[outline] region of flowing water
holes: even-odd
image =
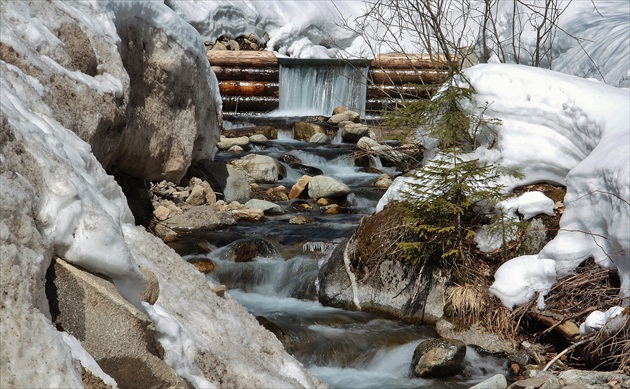
[[[493,357],[480,355],[472,349],[468,348],[464,373],[448,379],[411,379],[408,375],[414,349],[422,341],[436,336],[433,327],[412,325],[372,313],[347,311],[321,305],[317,300],[317,276],[319,268],[339,242],[351,235],[362,217],[372,214],[378,199],[384,194],[369,185],[378,175],[354,164],[351,155],[354,145],[333,144],[320,146],[292,140],[290,131],[284,131],[281,139],[257,146],[251,151],[278,158],[287,153],[300,159],[304,165],[320,169],[325,174],[348,184],[353,190],[339,215],[326,215],[315,210],[305,210],[297,205],[304,204],[304,200],[280,202],[287,214],[266,217],[264,221],[256,223],[242,223],[203,237],[207,242],[217,248],[205,256],[215,261],[216,270],[208,275],[227,287],[229,293],[254,315],[283,342],[286,349],[318,376],[334,388],[465,388],[503,370],[501,361]],[[245,240],[264,248],[254,261],[237,263],[232,260],[234,245]],[[290,188],[304,172],[285,164],[287,175],[280,183]],[[288,224],[289,216],[299,212],[315,219],[314,223],[302,225]],[[219,153],[217,159],[227,160],[242,156],[229,153]],[[384,169],[377,160],[372,160],[372,167]],[[313,209],[318,208],[314,202],[310,202]]]

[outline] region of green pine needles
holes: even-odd
[[[438,261],[443,265],[470,267],[477,248],[473,239],[476,229],[489,220],[494,205],[503,198],[503,187],[496,182],[503,172],[497,165],[485,163],[473,158],[471,152],[477,145],[476,139],[481,133],[490,131],[489,123],[500,124],[498,120],[485,118],[486,107],[481,108],[481,113],[475,116],[469,116],[460,109],[458,102],[473,97],[474,89],[461,73],[446,82],[434,98],[428,101],[415,102],[388,116],[388,125],[414,122],[415,127],[420,126],[425,134],[437,140],[439,150],[436,156],[415,171],[413,181],[402,195],[409,205],[405,209],[415,240],[398,244],[405,250],[406,257],[413,265],[425,260]]]

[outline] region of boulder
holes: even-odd
[[[414,352],[410,371],[412,377],[446,377],[458,374],[463,368],[463,364],[466,353],[466,346],[463,342],[453,339],[430,339],[424,341],[417,346]]]
[[[119,294],[115,286],[110,281],[82,270],[69,264],[61,259],[57,258],[48,277],[47,295],[55,308],[52,313],[52,320],[59,327],[79,340],[84,349],[91,355],[103,370],[115,380],[120,387],[170,387],[187,388],[185,382],[159,357],[163,352],[155,337],[157,333],[152,322]]]
[[[308,184],[312,177],[307,175],[303,175],[291,188],[288,197],[290,200],[302,197],[302,194],[305,193],[305,190]]]
[[[229,138],[221,136],[220,140],[217,144],[217,149],[224,151],[228,150],[234,146],[239,146],[244,149],[249,148],[250,138],[246,136],[235,138]]]
[[[185,203],[195,206],[202,205],[206,203],[206,191],[209,186],[208,184],[204,185],[202,184],[201,180],[197,178],[190,179],[190,184],[191,188],[190,195],[186,198]],[[210,187],[210,193],[212,191]]]
[[[513,389],[528,389],[533,388],[556,389],[560,389],[561,387],[559,379],[553,373],[546,371],[532,371],[532,377],[520,380],[519,380],[511,384],[508,388]],[[585,381],[579,381],[580,387],[585,387]]]
[[[577,388],[580,387],[585,387],[598,385],[602,385],[602,387],[608,387],[609,383],[616,382],[621,385],[622,388],[630,388],[630,377],[629,375],[612,372],[602,371],[567,370],[560,373],[558,377],[561,385],[564,386],[569,386]]]
[[[230,211],[232,216],[237,222],[244,221],[260,221],[264,217],[264,213],[262,209],[249,209],[245,208],[243,209],[234,209]]]
[[[349,111],[349,109],[343,106],[338,106],[334,108],[332,113],[333,117],[334,115]]]
[[[334,128],[329,125],[325,123],[313,122],[302,122],[304,121],[295,123],[293,130],[294,134],[294,139],[304,141],[309,141],[313,135],[318,133],[325,134],[329,136],[333,136],[336,132]]]
[[[442,276],[441,270],[430,265],[424,266],[422,260],[414,265],[409,264],[400,254],[392,253],[389,247],[405,235],[403,214],[396,209],[395,205],[389,205],[382,211],[364,219],[349,240],[337,246],[327,261],[321,266],[318,277],[319,287],[319,300],[322,304],[353,310],[366,310],[383,313],[414,323],[435,324],[444,314],[446,290],[446,278]],[[420,280],[412,278],[419,273],[421,267]]]
[[[265,135],[259,134],[254,134],[249,137],[250,142],[262,143],[266,143],[270,141],[269,140]]]
[[[215,267],[216,267],[213,261],[210,260],[206,258],[200,257],[202,258],[194,258],[189,260],[189,264],[190,263],[195,266],[196,269],[202,273],[206,274],[214,271]]]
[[[222,135],[228,138],[241,137],[250,137],[254,135],[262,135],[269,139],[276,139],[278,131],[276,128],[269,126],[257,126],[255,127],[243,127],[226,130],[223,130]]]
[[[342,138],[344,142],[349,143],[355,143],[362,138],[367,136],[369,132],[369,128],[367,125],[360,123],[349,123],[343,127]]]
[[[315,199],[323,197],[330,198],[339,198],[344,197],[350,193],[351,193],[351,189],[347,185],[336,180],[330,177],[320,175],[311,178],[308,182],[308,195],[310,199]]]
[[[268,240],[258,237],[251,238],[246,238],[237,240],[220,249],[219,258],[235,262],[248,262],[253,260],[257,257],[271,258],[279,256],[278,249]]]
[[[240,203],[246,203],[251,197],[251,190],[246,175],[239,169],[219,161],[201,160],[199,161],[194,161],[186,174],[186,177],[198,177],[204,181],[208,182],[210,186],[222,195],[223,200],[227,202],[237,201]]]
[[[233,225],[235,221],[229,213],[217,211],[212,206],[205,205],[192,208],[180,215],[174,216],[160,223],[156,227],[156,233],[161,229],[168,229],[180,234],[210,231],[223,226]]]
[[[386,190],[392,185],[393,181],[392,177],[387,174],[382,174],[374,181],[373,185],[379,189],[384,190]]]
[[[284,214],[284,209],[279,205],[272,202],[263,200],[256,199],[252,199],[245,203],[245,207],[255,209],[259,209],[263,211],[265,215],[279,215]]]
[[[325,134],[321,133],[315,133],[310,137],[309,142],[309,143],[322,144],[327,144],[331,142],[329,137]]]
[[[348,110],[334,115],[329,118],[328,123],[336,125],[340,124],[339,123],[344,121],[359,122],[360,118],[360,117],[359,113],[352,111]]]
[[[232,161],[231,164],[244,172],[251,181],[259,183],[276,183],[278,180],[278,169],[276,161],[272,158],[264,155],[250,154],[240,159]]]

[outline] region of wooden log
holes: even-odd
[[[211,66],[212,69],[218,80],[255,81],[272,81],[279,82],[279,67],[251,67],[247,68],[235,67]]]
[[[215,50],[211,50],[207,52],[208,61],[209,59],[211,66],[245,67],[278,67],[278,61],[276,57],[272,52],[264,51],[235,51]]]
[[[444,56],[436,55],[431,56],[427,54],[414,54],[395,53],[391,54],[380,54],[372,61],[370,66],[373,68],[394,69],[447,69],[447,62]]]
[[[368,79],[375,84],[383,84],[398,85],[410,83],[423,84],[432,84],[441,83],[445,81],[447,77],[447,72],[432,70],[389,69],[370,68],[368,74]]]
[[[268,112],[279,108],[279,97],[261,96],[222,96],[222,105],[224,113],[255,112]]]
[[[272,96],[279,97],[279,83],[275,82],[266,82],[244,81],[220,81],[219,86],[220,94],[223,96]]]
[[[398,107],[403,105],[403,100],[399,98],[371,98],[366,100],[366,113],[373,113],[380,112],[386,110],[393,110]]]
[[[426,99],[431,98],[432,94],[436,89],[435,87],[429,87],[421,85],[368,85],[367,90],[367,98],[391,98]]]

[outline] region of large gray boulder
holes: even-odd
[[[404,235],[402,214],[392,206],[388,206],[383,211],[364,219],[351,238],[346,242],[339,245],[320,269],[318,278],[319,284],[319,300],[322,304],[354,310],[366,310],[385,313],[409,322],[434,324],[443,316],[446,296],[446,279],[439,270],[429,265],[424,266],[419,278],[414,278],[422,264],[415,266],[405,262],[401,255],[391,251],[390,246]],[[379,239],[372,238],[379,235]]]
[[[308,182],[308,195],[311,199],[326,198],[341,198],[351,193],[351,189],[345,184],[330,177],[320,175],[311,178]]]
[[[117,168],[134,176],[152,180],[180,181],[192,159],[211,158],[219,136],[220,100],[216,99],[217,84],[204,53],[203,42],[190,25],[174,33],[151,15],[177,16],[165,4],[153,4],[149,13],[129,2],[101,2],[63,6],[54,2],[9,2],[3,10],[3,25],[11,25],[0,49],[2,60],[46,86],[40,90],[43,104],[35,112],[45,112],[89,144],[95,156],[106,169]],[[40,45],[28,40],[30,36],[14,33],[26,28],[36,30],[39,36],[55,36]],[[89,22],[90,18],[98,18],[109,32],[98,31]],[[31,15],[40,21],[34,24],[22,15]],[[197,50],[200,55],[190,55]]]
[[[251,197],[251,189],[249,185],[247,177],[243,171],[239,169],[219,161],[202,160],[193,162],[186,175],[187,178],[198,177],[203,180],[208,182],[213,189],[221,194],[224,201],[228,203],[235,201],[241,203],[246,203]]]
[[[84,349],[89,352],[105,373],[112,377],[120,387],[152,387],[165,388],[169,387],[186,388],[186,383],[159,357],[163,352],[156,338],[157,333],[152,321],[120,295],[113,284],[109,281],[77,268],[58,258],[53,265],[53,272],[49,273],[48,281],[49,286],[47,295],[56,308],[53,312],[53,323],[79,340]]]

